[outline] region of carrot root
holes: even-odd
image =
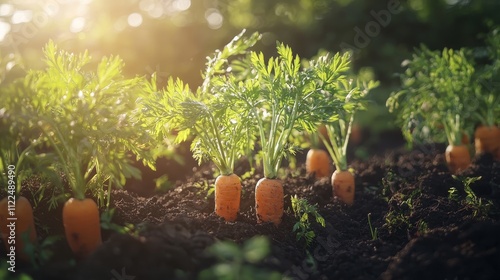
[[[449,169],[452,174],[456,174],[461,171],[465,170],[471,164],[471,159],[468,147],[465,145],[448,145],[448,146],[445,152],[445,158],[448,165]]]
[[[29,200],[22,196],[19,196],[15,202],[14,215],[10,215],[9,210],[9,201],[7,196],[0,201],[0,219],[2,222],[1,235],[7,251],[9,253],[13,247],[17,255],[19,255],[22,260],[29,261],[30,257],[26,254],[25,249],[26,245],[23,239],[25,235],[29,235],[29,241],[34,245],[37,241],[37,236],[34,221],[33,210]],[[15,226],[15,237],[10,239],[11,234],[11,230],[7,225],[12,221],[8,218],[17,218],[13,222]]]
[[[500,129],[496,126],[479,126],[476,130],[474,136],[474,141],[476,154],[489,153],[493,154],[496,160],[500,160]]]
[[[351,172],[347,171],[342,171],[336,170],[333,174],[331,180],[333,191],[334,199],[335,197],[348,205],[352,205],[354,203],[355,189],[355,183],[354,176]]]
[[[284,193],[282,181],[278,179],[261,178],[256,185],[255,194],[255,207],[257,219],[257,223],[267,222],[271,222],[278,226],[281,222],[283,214],[284,204]]]
[[[219,216],[223,218],[227,221],[235,221],[240,207],[240,202],[241,190],[242,188],[240,179],[235,173],[230,175],[222,175],[218,176],[215,182],[215,213]]]
[[[97,205],[93,200],[88,198],[81,200],[70,198],[65,204],[63,208],[63,220],[66,238],[69,246],[78,258],[85,258],[97,249],[102,244],[101,234],[99,212]]]
[[[330,160],[327,152],[321,149],[310,149],[307,154],[306,159],[306,172],[309,174],[314,174],[318,178],[326,177],[330,176]]]

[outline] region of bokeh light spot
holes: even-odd
[[[86,22],[85,18],[83,17],[78,17],[73,19],[70,26],[70,30],[72,33],[76,33],[80,32],[84,29]]]
[[[189,9],[191,5],[191,1],[189,0],[175,0],[173,3],[173,7],[178,11],[185,11]]]
[[[141,25],[143,21],[143,18],[141,14],[137,13],[133,13],[129,15],[127,21],[129,25],[133,27],[137,27]]]
[[[0,16],[4,17],[13,15],[14,9],[13,5],[7,4],[1,4],[0,7]]]
[[[223,17],[220,12],[216,9],[211,8],[213,9],[208,9],[205,14],[205,18],[207,21],[211,29],[217,29],[221,27],[223,23]]]
[[[5,22],[0,21],[0,42],[3,41],[5,37],[9,32],[11,28],[10,24]]]
[[[12,24],[17,24],[29,22],[32,20],[33,16],[33,12],[29,10],[18,10],[13,13],[11,20]]]

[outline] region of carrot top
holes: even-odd
[[[329,98],[337,101],[340,105],[334,117],[325,122],[325,126],[328,136],[326,139],[321,133],[319,136],[323,142],[335,164],[337,170],[347,170],[347,160],[346,158],[348,142],[356,112],[359,110],[365,109],[367,101],[365,97],[370,90],[378,86],[378,82],[372,80],[364,81],[354,76],[350,73],[351,69],[351,62],[349,54],[347,53],[341,56],[337,54],[335,57],[321,56],[316,60],[310,61],[310,68],[314,71],[318,77],[327,77],[336,73],[335,79],[329,78],[331,82],[326,85],[325,89],[330,94]]]
[[[224,86],[227,75],[238,76],[236,67],[230,62],[236,57],[244,57],[248,49],[260,39],[260,35],[255,33],[249,37],[243,37],[243,31],[230,42],[220,51],[216,51],[213,57],[208,58],[207,66],[203,75],[204,79],[203,84],[193,93],[189,87],[180,80],[169,79],[165,89],[145,101],[146,106],[151,116],[155,117],[159,125],[156,133],[160,134],[164,131],[178,130],[176,142],[186,141],[190,136],[194,137],[191,147],[194,157],[200,163],[205,160],[211,160],[218,168],[222,175],[229,175],[233,173],[235,161],[248,151],[253,138],[247,117],[242,108],[234,107],[224,96]]]
[[[146,124],[137,114],[136,99],[141,92],[140,87],[143,82],[143,78],[126,79],[121,73],[123,66],[122,60],[117,57],[105,57],[98,63],[95,71],[87,70],[91,59],[87,52],[75,54],[59,50],[53,42],[49,42],[44,49],[45,70],[31,70],[16,87],[23,101],[23,108],[16,112],[7,108],[9,112],[21,118],[30,119],[25,125],[30,125],[31,132],[27,140],[31,143],[38,141],[49,147],[54,160],[48,164],[51,168],[63,171],[76,198],[82,199],[87,190],[94,192],[103,204],[105,199],[103,187],[112,185],[123,186],[127,177],[140,177],[140,171],[132,165],[130,154],[134,154],[153,168],[153,159],[149,151],[152,139],[145,128]]]
[[[398,121],[402,127],[403,133],[410,144],[415,140],[420,141],[437,141],[446,139],[449,145],[456,145],[460,143],[463,131],[471,127],[470,118],[476,109],[470,104],[475,104],[479,88],[474,81],[475,75],[475,68],[469,51],[465,49],[455,50],[445,48],[441,51],[432,51],[423,46],[413,54],[412,60],[405,61],[406,71],[400,75],[402,83],[402,89],[397,92],[393,92],[387,101],[387,105],[392,112],[396,112],[398,116]]]
[[[494,126],[500,124],[500,95],[498,94],[500,82],[500,31],[498,27],[489,34],[486,40],[489,63],[484,65],[477,70],[478,75],[475,81],[479,89],[475,93],[475,103],[472,103],[476,108],[474,115],[475,120],[486,126]]]
[[[243,108],[248,115],[248,119],[256,129],[260,143],[265,178],[273,179],[277,177],[283,157],[295,151],[290,139],[293,131],[298,130],[314,131],[320,123],[325,122],[334,117],[339,106],[338,100],[331,98],[331,94],[326,90],[329,84],[333,83],[339,74],[337,68],[322,72],[312,68],[303,68],[299,55],[294,55],[291,48],[283,44],[277,44],[277,56],[265,59],[263,53],[251,52],[249,68],[252,76],[244,80],[229,77],[225,85],[225,89],[228,94],[228,98],[238,107]],[[336,55],[330,60],[323,58],[317,61],[316,68],[328,68],[329,64],[342,64],[341,55]]]

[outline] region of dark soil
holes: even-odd
[[[74,260],[63,238],[48,247],[53,251],[52,259],[38,269],[26,263],[19,268],[37,279],[132,279],[138,280],[163,279],[195,279],[200,271],[213,265],[217,260],[205,252],[206,248],[220,240],[231,240],[239,244],[257,235],[265,235],[271,240],[271,253],[258,268],[278,271],[292,279],[500,279],[500,162],[495,162],[489,154],[475,158],[472,166],[459,175],[470,177],[482,176],[480,180],[472,184],[471,188],[476,196],[476,202],[469,201],[462,183],[451,176],[445,165],[442,145],[427,145],[408,151],[404,149],[396,150],[364,160],[356,159],[351,164],[356,176],[356,196],[354,205],[349,207],[332,198],[332,189],[328,178],[319,180],[305,174],[303,155],[298,155],[297,170],[286,170],[285,189],[285,213],[280,227],[269,224],[257,224],[254,209],[254,187],[261,174],[258,170],[251,178],[244,179],[240,213],[235,223],[226,222],[213,213],[214,200],[204,187],[214,184],[214,169],[209,165],[195,170],[188,180],[180,180],[173,189],[161,194],[145,195],[128,190],[112,190],[110,206],[116,210],[112,221],[118,225],[135,224],[138,234],[119,234],[111,230],[103,231],[105,242],[93,255],[82,261]],[[308,248],[302,240],[297,240],[292,228],[296,222],[291,209],[290,197],[295,194],[318,206],[319,213],[325,218],[326,228],[312,223],[316,238]],[[63,236],[60,207],[49,211],[47,202],[41,201],[35,209],[40,242],[48,236]],[[244,174],[248,169],[242,163],[237,170],[238,175]],[[368,214],[377,235],[372,237],[368,221]],[[449,189],[456,188],[456,199],[449,198]]]

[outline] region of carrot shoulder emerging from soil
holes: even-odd
[[[8,252],[10,252],[10,248],[13,244],[17,253],[22,260],[29,261],[29,256],[24,251],[25,245],[24,238],[25,234],[29,236],[29,241],[34,244],[37,240],[37,236],[34,221],[33,210],[29,200],[22,196],[19,196],[15,203],[14,216],[9,215],[8,197],[3,198],[0,202],[0,221],[5,222],[0,229],[3,242]],[[15,244],[9,243],[8,238],[10,234],[10,228],[8,228],[8,218],[13,218],[16,217],[15,224]]]
[[[489,153],[493,154],[496,160],[500,160],[500,129],[496,126],[479,126],[475,131],[474,137],[474,141],[476,154]]]
[[[229,175],[221,175],[216,178],[215,185],[215,213],[219,216],[223,218],[227,221],[235,221],[240,207],[240,201],[241,191],[242,187],[240,178],[235,174]]]
[[[342,171],[336,170],[333,174],[331,180],[333,191],[333,195],[348,205],[352,205],[354,202],[355,188],[355,184],[354,175],[350,172],[346,170]]]
[[[284,204],[284,194],[283,185],[282,181],[278,179],[274,179],[262,178],[257,182],[255,192],[255,207],[257,219],[257,223],[267,222],[271,222],[278,226],[281,222],[283,214]]]
[[[330,160],[328,154],[325,150],[319,149],[310,149],[307,154],[306,159],[306,170],[308,174],[314,174],[318,178],[327,177],[331,175],[330,168],[330,164],[331,166]]]
[[[468,146],[464,145],[448,145],[445,152],[445,158],[448,165],[449,169],[452,174],[455,174],[468,168],[471,163],[471,159],[469,151]]]
[[[97,204],[92,199],[88,198],[81,200],[73,198],[70,198],[65,204],[63,208],[63,220],[66,238],[71,249],[78,258],[85,258],[93,252],[100,246],[102,242],[100,224],[99,212]]]

